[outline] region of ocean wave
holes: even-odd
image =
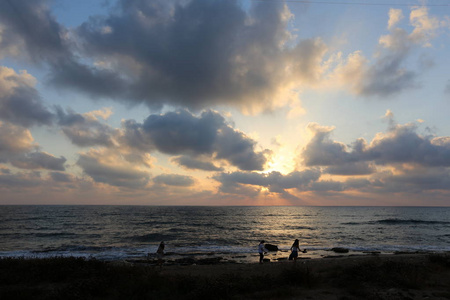
[[[314,231],[315,230],[317,230],[317,228],[315,228],[307,226],[286,226],[285,229],[296,230],[302,230],[302,229]]]
[[[69,236],[73,236],[77,235],[75,233],[67,232],[52,232],[48,233],[36,233],[35,236],[38,237],[58,237]]]
[[[172,235],[170,235],[158,233],[151,233],[149,234],[133,236],[132,235],[131,240],[141,242],[160,242],[160,241],[173,239],[175,237]]]
[[[450,224],[450,222],[446,221],[438,221],[428,220],[408,219],[400,219],[395,218],[391,219],[384,219],[376,221],[370,222],[368,223],[383,224],[391,225],[402,224],[421,224],[428,225],[426,224],[433,225],[446,225]]]
[[[375,221],[363,222],[344,222],[340,224],[345,225],[357,225],[355,226],[362,225],[382,224],[387,225],[421,225],[419,224],[426,225],[450,225],[450,222],[446,221],[421,220],[415,219],[405,219],[391,218],[389,219],[383,219]]]

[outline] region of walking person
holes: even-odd
[[[296,238],[293,244],[290,249],[291,251],[291,253],[289,257],[289,260],[294,260],[295,263],[298,257],[298,252],[300,251],[299,244],[299,240],[297,239]]]
[[[268,250],[266,249],[264,244],[265,242],[266,241],[262,240],[259,245],[258,247],[258,251],[260,256],[259,263],[261,264],[263,263],[264,255]]]
[[[157,257],[158,261],[158,264],[160,267],[161,270],[164,260],[163,262],[164,252],[165,245],[163,241],[162,241],[159,246],[156,252]]]

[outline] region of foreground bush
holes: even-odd
[[[321,268],[315,268],[314,260],[309,264],[280,264],[268,265],[271,272],[262,272],[258,263],[247,267],[254,272],[240,272],[237,267],[234,273],[225,273],[212,276],[200,273],[196,275],[182,275],[168,271],[159,272],[159,268],[146,265],[116,264],[90,259],[69,257],[65,258],[59,257],[40,259],[8,258],[0,259],[0,299],[171,299],[285,299],[308,298],[315,299],[316,293],[321,293],[319,298],[324,299],[328,296],[338,299],[403,299],[415,295],[440,296],[436,299],[450,299],[450,260],[448,255],[432,255],[425,259],[408,261],[384,259],[363,259],[354,264],[347,264],[343,261],[335,261],[334,267],[328,266],[328,261],[322,261]],[[422,289],[422,294],[415,293]],[[393,295],[392,291],[401,293]]]

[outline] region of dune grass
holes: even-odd
[[[0,299],[208,299],[292,299],[305,293],[310,294],[317,289],[326,294],[328,289],[332,294],[338,291],[342,295],[340,299],[350,299],[364,297],[368,299],[383,299],[373,297],[373,290],[377,290],[397,288],[402,289],[427,289],[434,281],[430,281],[438,275],[448,276],[450,268],[450,260],[448,256],[432,255],[425,264],[421,262],[415,263],[384,260],[365,260],[353,266],[341,265],[331,268],[326,272],[316,272],[303,264],[290,265],[279,272],[268,274],[227,273],[216,276],[184,275],[160,272],[159,268],[136,265],[116,264],[90,259],[70,257],[57,257],[40,259],[8,258],[0,258]]]

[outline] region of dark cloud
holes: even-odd
[[[287,48],[291,36],[286,26],[291,15],[284,3],[253,3],[250,9],[244,10],[240,2],[235,0],[149,1],[134,0],[130,1],[122,0],[110,15],[92,17],[73,33],[81,49],[78,55],[96,61],[95,65],[85,65],[73,55],[69,59],[52,61],[51,80],[54,84],[83,91],[95,97],[109,97],[137,103],[143,102],[152,107],[161,107],[168,104],[196,109],[219,104],[230,104],[250,111],[272,108],[279,97],[286,98],[279,95],[280,91],[302,80],[310,81],[317,76],[317,70],[327,47],[317,39],[306,40]]]
[[[48,78],[49,82],[55,85],[77,91],[81,91],[96,99],[99,97],[106,97],[114,99],[123,98],[134,97],[130,92],[130,84],[120,75],[120,71],[114,72],[116,71],[107,70],[85,65],[78,61],[72,58],[66,58],[66,59],[55,61],[50,64],[51,72]]]
[[[0,188],[4,189],[25,188],[36,187],[41,186],[43,182],[39,172],[29,172],[25,173],[16,173],[0,174]]]
[[[334,141],[330,139],[330,134],[334,128],[320,126],[314,123],[307,126],[314,134],[314,136],[304,149],[302,155],[303,161],[306,166],[331,166],[340,165],[351,162],[352,158],[351,154],[347,152],[347,146],[342,143]]]
[[[450,190],[450,172],[449,168],[440,167],[436,168],[431,168],[419,166],[418,167],[405,169],[397,168],[394,172],[386,170],[387,171],[381,171],[366,178],[350,178],[344,182],[340,183],[343,190],[352,190],[364,193],[371,194],[402,193],[416,195],[429,192],[446,191]]]
[[[409,70],[404,67],[404,63],[409,56],[408,51],[397,53],[388,53],[376,60],[366,71],[357,88],[359,94],[367,96],[377,96],[382,98],[394,95],[408,89],[420,87],[416,80],[417,76],[416,72]]]
[[[228,161],[242,170],[262,170],[266,162],[266,157],[270,155],[271,151],[267,149],[261,152],[255,152],[256,142],[247,137],[244,133],[235,130],[229,127],[224,127],[218,132],[216,147],[217,151],[216,157],[220,159],[224,159]]]
[[[104,183],[114,186],[132,188],[143,188],[149,182],[149,174],[146,172],[139,169],[135,166],[126,162],[121,158],[120,154],[111,152],[104,150],[105,151],[90,150],[89,152],[80,154],[77,164],[87,175],[97,182]]]
[[[365,175],[372,174],[376,172],[376,168],[372,165],[370,163],[364,162],[350,162],[344,164],[336,165],[325,168],[324,173],[326,173],[336,175]]]
[[[53,181],[58,182],[64,182],[68,183],[73,181],[72,179],[72,175],[66,173],[58,172],[50,172],[49,174]]]
[[[306,191],[311,189],[312,183],[318,180],[321,174],[321,172],[317,169],[309,169],[301,172],[297,171],[284,175],[279,172],[272,172],[265,174],[249,172],[220,173],[213,178],[221,183],[220,191],[224,193],[233,193],[241,191],[244,188],[250,188],[253,194],[261,190],[262,187],[267,188],[270,192],[279,194],[288,199],[294,197],[287,190],[292,189],[296,189],[300,191]]]
[[[200,117],[195,116],[186,111],[179,111],[177,112],[170,112],[163,115],[150,115],[144,122],[142,126],[142,131],[146,134],[148,139],[157,150],[164,153],[171,154],[190,153],[196,155],[211,153],[214,151],[214,145],[217,139],[219,129],[226,126],[223,117],[216,113],[210,111],[202,113]]]
[[[448,80],[446,85],[444,91],[447,95],[450,95],[450,80]]]
[[[9,168],[5,168],[0,166],[0,173],[5,174],[11,174],[11,170]]]
[[[9,68],[0,66],[0,119],[19,125],[26,127],[30,127],[33,125],[51,125],[53,121],[54,115],[43,103],[37,90],[32,86],[34,78],[25,72],[25,73],[18,74],[13,70]]]
[[[357,140],[353,145],[351,152],[344,144],[330,140],[330,134],[332,129],[314,125],[309,128],[316,128],[315,134],[308,145],[304,148],[302,155],[304,163],[308,166],[328,166],[327,170],[333,174],[348,175],[369,174],[374,170],[374,166],[369,164],[371,163],[378,165],[395,165],[404,163],[432,167],[450,166],[450,138],[442,137],[425,136],[417,133],[417,127],[414,123],[404,125],[395,125],[384,135],[379,134],[369,145],[362,139]]]
[[[188,176],[173,174],[163,174],[153,178],[153,182],[157,184],[172,186],[183,187],[188,187],[193,185],[194,181],[192,177]]]
[[[0,24],[4,26],[7,34],[2,36],[2,42],[0,46],[7,47],[11,45],[15,45],[22,46],[28,56],[36,62],[47,61],[53,61],[59,59],[66,58],[71,55],[65,37],[67,31],[55,19],[48,7],[49,0],[36,0],[32,1],[22,0],[4,0],[0,2]]]
[[[242,170],[262,170],[267,160],[268,150],[260,152],[255,151],[256,142],[248,137],[243,133],[232,128],[226,123],[224,118],[216,112],[210,111],[203,112],[199,117],[195,116],[184,110],[176,112],[170,112],[163,115],[151,115],[141,124],[131,121],[123,122],[124,131],[121,139],[123,143],[141,150],[149,152],[155,150],[172,155],[183,155],[188,156],[197,160],[196,166],[199,166],[197,157],[208,158],[211,160],[224,160]],[[202,165],[207,168],[212,166]],[[185,164],[188,161],[184,159]]]
[[[60,108],[56,108],[58,118],[58,122],[61,127],[63,132],[70,140],[74,144],[81,147],[98,146],[113,146],[114,144],[113,138],[115,134],[115,130],[108,126],[100,122],[95,118],[73,112],[74,111],[65,112]]]
[[[172,161],[188,169],[195,169],[209,171],[223,171],[223,168],[218,167],[216,166],[212,163],[208,161],[204,161],[194,158],[187,156],[181,156],[179,157],[173,158]]]
[[[45,169],[59,171],[65,171],[64,163],[66,162],[66,158],[63,157],[57,158],[50,154],[43,152],[31,152],[33,153],[28,153],[24,155],[13,157],[10,162],[16,167],[24,169]]]
[[[439,139],[433,140],[433,136],[423,136],[416,133],[417,127],[411,123],[407,125],[399,125],[392,131],[382,138],[374,140],[368,148],[364,152],[364,156],[366,160],[372,159],[378,164],[403,163],[415,163],[426,166],[450,166],[450,139]]]
[[[390,191],[412,193],[422,193],[427,190],[450,190],[450,172],[448,168],[418,168],[414,170],[408,170],[405,172],[398,174],[387,173],[386,175],[378,179],[383,188],[383,191]]]
[[[320,192],[339,192],[344,191],[345,187],[341,182],[333,181],[329,180],[331,181],[321,181],[313,182],[310,189],[313,191]]]

